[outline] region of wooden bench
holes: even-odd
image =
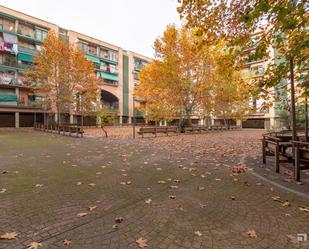
[[[295,177],[297,181],[300,181],[300,171],[302,170],[309,169],[309,144],[308,142],[292,141],[293,144],[295,149]]]
[[[280,171],[279,165],[283,162],[291,162],[292,160],[293,155],[288,153],[287,154],[287,149],[291,147],[292,147],[292,143],[290,140],[292,139],[288,136],[280,136],[280,134],[284,134],[285,133],[276,132],[272,133],[263,134],[262,145],[263,162],[265,165],[266,161],[266,156],[274,156],[275,158],[275,169],[278,174]]]
[[[41,130],[47,132],[52,132],[50,133],[56,132],[61,135],[61,131],[63,135],[69,134],[70,137],[72,134],[76,134],[76,138],[77,137],[80,135],[82,138],[83,136],[84,131],[83,131],[82,127],[75,125],[67,125],[49,124],[45,124],[35,123],[34,125],[34,129]]]
[[[204,130],[204,132],[209,130],[211,129],[207,126],[199,126],[195,125],[197,126],[188,126],[183,128],[183,131],[186,133],[191,132],[191,133],[195,132],[202,133]]]
[[[144,138],[144,134],[151,134],[155,135],[155,137],[160,133],[166,134],[168,137],[169,133],[174,133],[178,134],[179,128],[175,126],[169,126],[163,127],[165,126],[156,127],[156,126],[154,127],[141,127],[137,133],[140,135],[142,135],[142,138]]]

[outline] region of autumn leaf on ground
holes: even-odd
[[[136,242],[139,248],[143,248],[148,247],[147,242],[147,240],[142,238],[140,238],[136,240]]]
[[[277,202],[281,202],[282,203],[283,202],[279,196],[276,196],[272,197],[272,200]]]
[[[36,242],[32,242],[28,245],[27,249],[39,249],[37,248],[42,246],[42,244],[37,242]]]
[[[303,206],[299,207],[299,210],[305,212],[309,212],[309,206]]]
[[[250,228],[247,232],[247,235],[252,238],[257,238],[257,235],[255,230],[251,229]]]
[[[206,188],[204,187],[203,187],[199,186],[198,189],[200,191],[202,191]]]
[[[285,201],[282,205],[282,206],[287,207],[291,206],[289,202],[290,201]]]
[[[160,180],[159,179],[158,184],[164,184],[167,183],[163,180]]]
[[[83,182],[77,182],[76,185],[78,185],[78,186],[83,184],[81,183]]]
[[[116,217],[115,220],[115,222],[119,224],[123,222],[124,220],[124,218],[122,217]]]
[[[62,242],[64,243],[62,244],[67,246],[71,244],[71,241],[66,239]]]
[[[178,189],[178,186],[174,185],[170,186],[171,189]]]
[[[169,198],[172,199],[176,199],[176,196],[174,195],[170,195]]]
[[[0,193],[4,193],[8,190],[4,188],[3,188],[1,190],[0,188]]]
[[[94,205],[92,206],[90,206],[88,207],[89,211],[92,211],[96,209],[98,207]]]
[[[199,237],[203,236],[201,235],[203,234],[199,231],[196,231],[193,233]]]
[[[6,233],[0,236],[0,239],[10,240],[15,239],[18,234],[19,233],[13,232],[6,232]]]
[[[245,173],[246,172],[248,168],[245,166],[242,165],[238,166],[233,166],[231,170],[232,170],[232,172],[236,174]]]
[[[145,200],[146,205],[147,204],[151,204],[152,203],[152,199],[150,198],[149,198]]]
[[[43,184],[36,184],[35,187],[43,187]]]
[[[87,215],[88,215],[88,213],[82,212],[83,213],[79,213],[78,212],[77,217],[83,217]]]
[[[87,184],[92,187],[96,186],[96,184],[94,183],[89,183],[91,184]]]

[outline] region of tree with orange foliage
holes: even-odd
[[[181,119],[186,118],[190,124],[192,115],[205,115],[199,112],[201,105],[201,99],[210,86],[209,75],[211,70],[208,66],[211,62],[208,55],[209,51],[207,47],[201,47],[198,39],[193,35],[191,31],[185,28],[177,29],[173,24],[167,27],[162,37],[157,39],[154,44],[156,59],[143,69],[140,75],[140,84],[136,89],[135,94],[146,102],[142,110],[146,113],[146,117],[151,120],[168,119],[172,119],[179,115]]]
[[[52,32],[50,32],[45,40],[39,53],[35,56],[34,65],[27,71],[27,75],[31,82],[35,82],[34,87],[35,92],[42,96],[42,103],[47,112],[55,112],[57,117],[58,123],[61,122],[60,117],[61,113],[71,113],[75,108],[75,111],[79,111],[81,107],[78,104],[80,96],[82,97],[82,109],[90,109],[95,107],[97,95],[97,90],[96,79],[94,74],[95,70],[92,62],[86,60],[85,55],[72,44],[61,40]]]

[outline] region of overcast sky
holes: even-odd
[[[85,34],[116,45],[128,50],[130,50],[153,58],[153,42],[159,36],[161,36],[167,25],[171,23],[180,24],[179,16],[176,10],[178,5],[176,0],[80,0],[1,0],[0,4],[5,6],[54,23],[64,28],[80,32]]]

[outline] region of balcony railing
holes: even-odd
[[[9,25],[0,24],[0,31],[2,31],[11,32],[11,33],[15,32],[15,24]]]
[[[32,67],[32,65],[30,64],[18,63],[18,68],[21,69],[26,70]]]
[[[25,53],[33,55],[37,52],[36,49],[32,48],[30,48],[24,47],[19,45],[18,47],[18,51],[22,53]]]
[[[35,39],[35,34],[34,30],[33,30],[29,32],[21,31],[23,30],[19,29],[17,30],[17,34],[22,36],[32,38],[30,39]]]
[[[2,61],[4,62],[0,63],[0,65],[8,67],[16,68],[17,67],[17,63],[14,61]]]

